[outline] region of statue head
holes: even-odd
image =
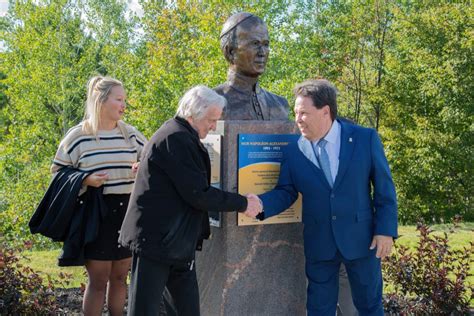
[[[228,18],[224,25],[220,35],[221,49],[226,59],[229,63],[230,69],[240,74],[251,77],[259,77],[265,70],[266,65],[269,53],[269,39],[267,27],[262,19],[250,13],[245,12],[241,12],[235,14]]]

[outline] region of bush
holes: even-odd
[[[60,285],[68,284],[68,275],[63,274],[59,276],[64,281],[53,281],[49,275],[46,276],[47,280],[43,279],[40,275],[27,266],[24,266],[19,262],[22,257],[20,251],[8,245],[3,241],[0,241],[0,315],[56,315],[61,311],[54,294],[55,286]],[[27,248],[31,248],[31,242],[26,242],[24,246]]]
[[[23,170],[17,172],[17,177],[12,177],[6,170],[0,177],[0,231],[4,239],[13,247],[21,247],[25,241],[33,241],[35,249],[49,249],[57,246],[52,243],[50,239],[39,234],[32,235],[29,229],[28,223],[31,217],[45,193],[52,178],[49,169],[49,163],[45,162],[38,162],[27,167]],[[0,169],[5,166],[0,161]],[[8,167],[14,169],[13,165]]]
[[[434,235],[429,227],[423,224],[418,224],[417,229],[421,235],[415,250],[409,250],[406,246],[395,245],[395,254],[389,257],[383,267],[385,281],[394,284],[395,292],[386,295],[385,306],[386,311],[398,315],[464,315],[469,313],[469,302],[473,298],[474,288],[468,285],[466,280],[469,275],[470,263],[472,263],[473,249],[474,244],[471,242],[470,246],[463,249],[455,250],[451,249],[448,244],[448,234],[444,232],[443,236]],[[449,233],[459,223],[459,219],[455,219],[453,227]]]

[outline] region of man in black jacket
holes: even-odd
[[[159,311],[160,298],[166,285],[170,292],[179,315],[199,316],[199,294],[194,261],[195,251],[201,249],[203,240],[211,235],[207,211],[246,211],[247,216],[255,216],[259,206],[259,201],[251,197],[247,198],[238,194],[226,192],[210,186],[210,162],[208,152],[199,140],[206,137],[209,131],[214,130],[226,104],[226,99],[205,86],[197,86],[188,91],[180,101],[176,116],[164,123],[145,146],[135,184],[119,238],[120,244],[133,250],[132,272],[129,296],[128,315],[158,315]]]

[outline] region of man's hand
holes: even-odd
[[[248,217],[255,218],[258,214],[262,212],[262,205],[260,199],[254,194],[248,194],[246,195],[248,204],[247,206],[247,210],[243,213]]]
[[[370,248],[371,250],[375,248],[377,248],[376,257],[379,258],[383,258],[389,255],[391,252],[393,244],[393,237],[389,236],[379,235],[375,235],[372,241]]]
[[[98,187],[102,186],[108,178],[108,176],[107,172],[97,172],[99,173],[95,173],[91,174],[88,176],[83,180],[83,184],[88,185],[86,186]]]

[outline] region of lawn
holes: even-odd
[[[26,251],[22,253],[26,258],[22,260],[23,264],[27,265],[40,274],[48,274],[52,277],[58,280],[67,280],[60,277],[60,273],[68,274],[72,277],[66,279],[69,280],[69,284],[64,284],[65,288],[81,287],[81,283],[86,284],[87,282],[87,275],[83,266],[73,267],[61,267],[57,266],[57,259],[61,250],[57,249],[58,250],[32,251]]]
[[[474,242],[474,221],[469,223],[461,223],[458,228],[456,228],[454,234],[449,234],[449,229],[453,226],[449,224],[437,225],[430,226],[432,230],[434,230],[435,234],[443,234],[444,232],[448,233],[450,244],[454,249],[461,249],[467,246],[469,246],[470,242]],[[417,245],[419,232],[416,230],[416,226],[399,226],[399,235],[400,237],[397,241],[397,243],[413,248]]]
[[[48,251],[26,251],[23,253],[27,258],[22,262],[38,272],[50,274],[53,277],[58,277],[61,272],[66,273],[71,275],[70,283],[64,287],[80,287],[81,283],[87,283],[87,278],[84,267],[57,267],[57,260],[60,250],[52,250]],[[430,227],[438,234],[442,234],[447,231],[449,238],[449,244],[455,249],[461,249],[465,247],[469,247],[470,243],[474,241],[474,223],[462,223],[459,228],[456,228],[453,234],[448,233],[451,225],[437,225]],[[416,247],[419,238],[415,226],[399,226],[399,237],[396,244],[406,245],[412,249]],[[472,286],[474,285],[474,253],[473,258],[470,264],[470,275],[467,282]],[[393,287],[388,283],[385,288],[389,291]],[[470,305],[474,305],[473,301]]]

